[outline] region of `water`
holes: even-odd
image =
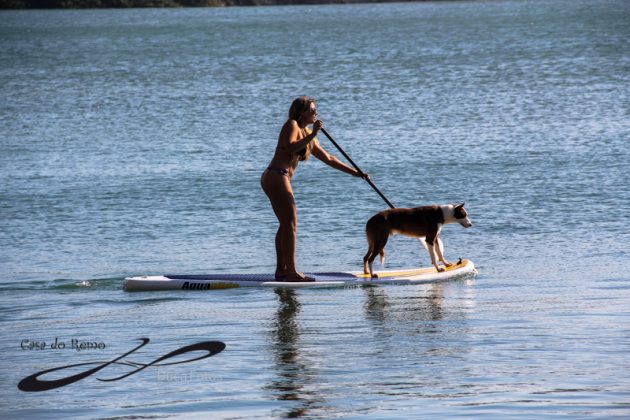
[[[626,1],[511,1],[210,9],[39,11],[0,12],[0,299],[2,359],[0,363],[1,412],[10,417],[132,418],[139,417],[285,418],[556,417],[630,417],[629,233],[626,216],[630,193],[627,183],[630,67],[628,48],[630,9]],[[478,277],[435,285],[303,291],[229,290],[206,293],[124,293],[121,279],[133,274],[273,271],[275,219],[258,183],[292,99],[302,93],[315,96],[327,129],[397,207],[465,201],[475,226],[467,231],[450,225],[443,232],[447,258],[468,257],[480,268]],[[386,206],[367,184],[330,169],[313,159],[299,168],[294,184],[298,206],[298,266],[306,271],[359,269],[365,248],[364,221]],[[180,347],[211,339],[226,343],[226,350],[211,358],[184,364],[150,368],[115,382],[97,381],[129,373],[130,366],[114,365],[71,385],[42,393],[19,392],[16,384],[28,375],[54,367],[111,360],[139,345],[139,336],[152,340],[126,360],[144,364]],[[414,240],[395,236],[387,246],[387,268],[428,265],[428,257]],[[72,340],[104,343],[105,349],[71,350]],[[44,350],[21,350],[23,340],[46,341]],[[54,379],[69,375],[70,369],[41,378]],[[67,348],[49,348],[57,340]]]

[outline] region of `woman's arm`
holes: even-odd
[[[326,164],[336,169],[346,173],[354,176],[361,177],[361,173],[353,168],[345,164],[340,161],[335,157],[326,152],[316,139],[313,142],[313,147],[311,151],[312,155]]]
[[[289,153],[295,153],[305,148],[316,136],[318,130],[315,130],[304,137],[300,138],[301,133],[298,125],[295,121],[291,120],[284,125],[281,135],[286,139],[284,143],[286,144],[286,148]]]

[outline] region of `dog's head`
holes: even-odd
[[[465,228],[468,228],[472,226],[472,223],[468,216],[468,214],[465,208],[464,207],[465,203],[463,203],[454,206],[454,216],[457,222]]]

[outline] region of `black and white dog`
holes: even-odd
[[[448,268],[451,264],[444,259],[442,243],[439,236],[443,225],[456,222],[466,228],[472,227],[472,223],[468,217],[468,214],[463,203],[458,205],[436,205],[411,208],[398,208],[382,211],[370,218],[366,225],[366,230],[368,245],[368,251],[364,258],[364,273],[376,277],[372,267],[375,257],[380,254],[382,264],[384,260],[384,248],[391,234],[399,234],[419,238],[425,238],[426,246],[431,258],[431,262],[438,272],[445,270],[437,264],[438,259]]]

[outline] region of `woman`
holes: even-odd
[[[315,100],[309,97],[303,96],[294,100],[289,111],[289,117],[280,131],[278,142],[274,155],[268,167],[262,174],[261,183],[263,189],[270,201],[280,225],[276,235],[275,241],[277,260],[275,275],[276,280],[291,282],[313,281],[315,280],[296,271],[295,256],[296,232],[297,219],[295,203],[291,184],[291,180],[300,161],[306,161],[311,154],[331,167],[354,176],[368,178],[367,174],[363,174],[340,161],[326,152],[317,141],[316,136],[323,126],[323,122],[317,119],[317,112]],[[314,126],[312,131],[306,127],[311,124]]]

